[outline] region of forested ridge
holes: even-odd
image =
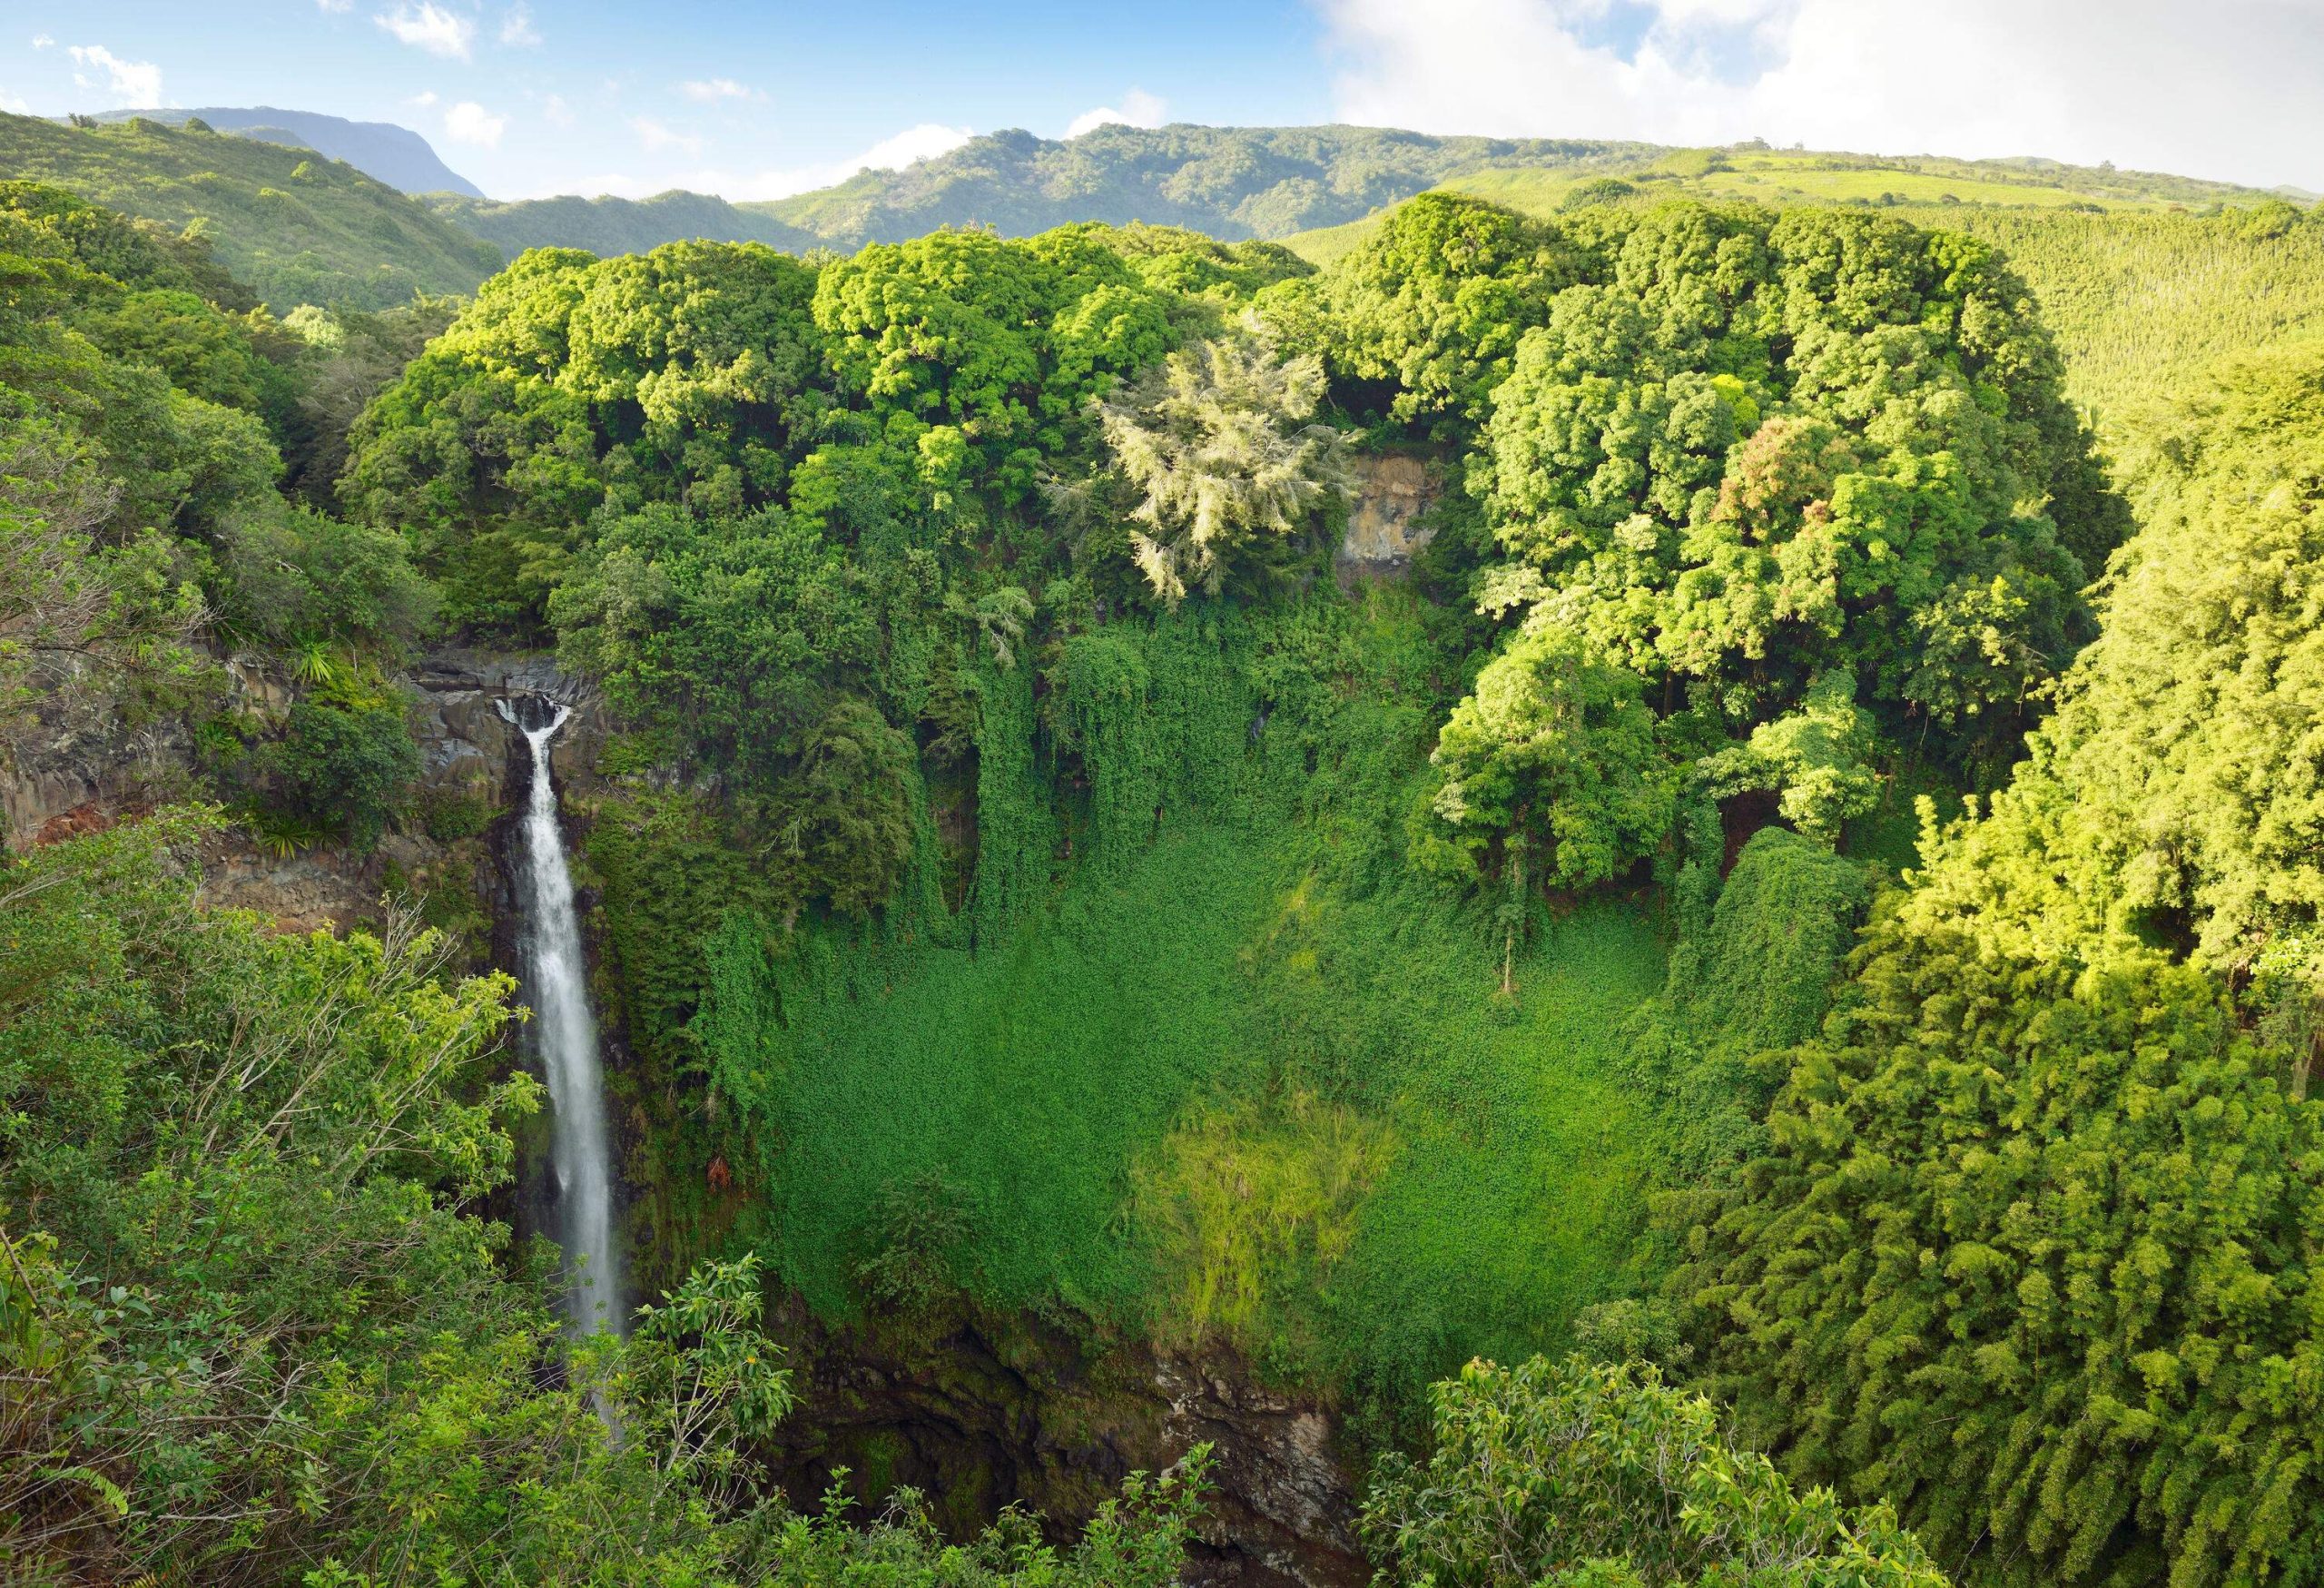
[[[1227,240],[1318,233],[1318,246],[1334,246],[1342,231],[1374,224],[1386,208],[1432,186],[1451,185],[1518,207],[1551,209],[1576,191],[1587,198],[1639,188],[1768,202],[1913,202],[2093,212],[2124,208],[2160,212],[2260,206],[2280,195],[2223,182],[2034,160],[1968,161],[1738,148],[1677,150],[1633,142],[1444,137],[1372,127],[1225,128],[1182,124],[1144,129],[1114,123],[1059,141],[1013,129],[980,135],[947,153],[897,170],[866,170],[825,190],[736,204],[679,190],[645,200],[566,197],[497,202],[442,195],[428,200],[438,212],[515,252],[542,244],[628,252],[688,237],[810,246],[901,241],[943,225],[983,225],[1017,237],[1081,221],[1177,224]]]
[[[267,142],[305,148],[343,161],[384,183],[407,193],[443,192],[478,196],[475,186],[446,166],[420,133],[391,123],[359,122],[323,113],[262,105],[251,107],[208,107],[102,112],[90,118],[100,125],[143,116],[166,125],[182,125],[189,120],[201,120],[214,129]]]
[[[143,117],[112,125],[63,126],[40,119],[0,113],[0,171],[11,179],[41,182],[207,242],[251,294],[284,315],[305,304],[391,310],[416,293],[467,292],[503,262],[497,249],[439,220],[398,191],[310,150],[215,132],[197,119],[174,126]]]
[[[230,242],[23,181],[0,186],[0,752],[11,777],[139,735],[133,797],[48,825],[0,869],[0,1546],[28,1582],[1155,1583],[1234,1542],[1235,1449],[1080,1471],[1069,1518],[998,1511],[992,1474],[922,1494],[895,1444],[812,1428],[811,1348],[914,1361],[1033,1339],[1248,1382],[1323,1418],[1361,1494],[1338,1524],[1384,1582],[1488,1584],[2300,1583],[2319,1579],[2319,1377],[2315,599],[2324,349],[2277,313],[2125,332],[2115,281],[2073,297],[2019,270],[2217,234],[2300,292],[2315,221],[2297,210],[1938,224],[1947,213],[1578,187],[1542,213],[1446,191],[1402,202],[1322,268],[1277,243],[1145,223],[935,231],[801,257],[753,241],[530,250],[460,299],[350,287],[294,309],[255,284],[281,234]],[[560,1327],[555,1252],[515,1235],[541,1106],[487,918],[509,793],[491,772],[449,794],[416,734],[421,665],[455,650],[551,655],[599,726],[562,786],[612,1051],[637,1313],[625,1335]],[[305,936],[206,901],[204,866],[342,856],[386,895],[365,918]],[[1426,481],[1393,568],[1342,554],[1396,471]],[[776,1482],[818,1438],[828,1496]],[[139,126],[59,138],[215,139]]]

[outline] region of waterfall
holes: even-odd
[[[571,1276],[565,1299],[570,1327],[576,1335],[605,1328],[625,1334],[627,1315],[621,1305],[613,1215],[613,1177],[598,1035],[588,996],[586,972],[552,774],[549,742],[570,717],[570,708],[557,705],[546,726],[527,728],[504,700],[499,711],[526,738],[533,759],[530,789],[522,819],[519,859],[520,942],[527,1000],[535,1012],[532,1027],[544,1066],[550,1102],[551,1155],[555,1184],[555,1233]]]

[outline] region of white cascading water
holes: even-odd
[[[532,779],[522,823],[520,939],[537,1042],[544,1063],[551,1110],[551,1159],[556,1185],[556,1231],[570,1276],[566,1299],[567,1317],[576,1335],[605,1329],[625,1334],[626,1316],[619,1301],[618,1266],[614,1237],[612,1167],[598,1035],[588,996],[586,972],[551,770],[549,742],[570,717],[570,708],[560,705],[544,727],[526,728],[503,700],[500,714],[525,735],[533,759]]]

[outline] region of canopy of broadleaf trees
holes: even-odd
[[[1484,529],[1449,560],[1508,636],[1443,728],[1432,800],[1413,824],[1415,860],[1462,885],[1503,878],[1512,845],[1531,854],[1533,881],[1571,890],[1607,881],[1666,846],[1683,799],[1765,790],[1802,829],[1829,835],[1870,802],[1873,764],[1901,747],[1972,768],[2006,759],[2038,691],[2090,633],[2078,592],[2121,536],[2122,509],[2102,486],[2024,289],[1987,248],[1861,215],[1703,208],[1588,212],[1549,227],[1474,200],[1429,195],[1402,207],[1368,248],[1322,276],[1265,244],[1221,245],[1167,229],[1071,227],[1023,242],[950,232],[815,265],[753,245],[678,244],[617,260],[536,250],[495,280],[359,421],[340,496],[358,520],[405,529],[461,621],[556,636],[659,755],[702,763],[791,838],[797,893],[860,911],[892,892],[909,843],[911,746],[947,736],[977,602],[1016,591],[1042,637],[1184,597],[1261,598],[1279,582],[1285,546],[1330,521],[1349,488],[1342,437],[1314,422],[1319,402],[1380,435],[1438,442],[1462,456]],[[819,802],[800,781],[833,740],[852,770]]]
[[[1709,800],[1758,793],[1812,846],[1830,843],[1900,753],[1993,782],[2053,686],[2064,705],[1991,807],[1930,838],[1919,885],[1880,909],[1825,1031],[1783,1055],[1763,1151],[1677,1210],[1715,1386],[1791,1476],[1896,1505],[1937,1555],[2006,1582],[2316,1581],[2321,1317],[2305,1277],[2324,1214],[2307,1080],[2316,905],[2312,649],[2318,361],[2260,365],[2154,432],[2141,487],[2155,529],[2112,562],[2102,639],[2080,594],[2123,536],[2024,290],[1986,247],[1860,213],[1661,206],[1527,221],[1479,201],[1423,195],[1334,271],[1161,229],[1074,227],[1020,242],[958,232],[813,262],[749,245],[675,244],[634,259],[537,251],[497,277],[348,424],[364,378],[318,355],[375,334],[328,315],[282,348],[172,240],[15,197],[5,231],[9,568],[47,557],[96,590],[89,631],[181,622],[195,598],[267,645],[326,649],[309,704],[359,717],[382,699],[374,659],[419,630],[423,595],[471,633],[543,636],[603,682],[638,755],[711,774],[792,902],[862,914],[892,896],[911,850],[921,746],[958,741],[982,678],[1067,634],[1187,601],[1256,601],[1319,568],[1348,478],[1345,429],[1458,460],[1430,577],[1497,620],[1442,732],[1409,825],[1414,865],[1461,887],[1591,887],[1718,833]],[[132,1567],[245,1560],[257,1581],[320,1536],[347,1560],[529,1579],[631,1548],[640,1581],[741,1558],[745,1429],[779,1410],[734,1275],[704,1274],[630,1372],[637,1439],[574,1445],[594,1379],[543,1393],[528,1373],[547,1328],[537,1307],[495,1300],[468,1333],[428,1307],[487,1282],[492,1233],[427,1190],[500,1179],[507,1140],[468,1111],[490,986],[445,992],[399,945],[274,943],[202,919],[121,840],[0,876],[55,917],[11,939],[0,1054],[8,1204],[54,1208],[63,1251],[111,1250],[137,1287],[92,1295],[39,1240],[11,1244],[9,1327],[70,1370],[34,1418],[44,1527],[94,1529]],[[1638,1538],[1560,1535],[1511,1569],[1597,1582],[1923,1582],[1913,1541],[1720,1451],[1694,1410],[1620,1384],[1525,1380],[1522,1397],[1673,1428],[1694,1465],[1644,1494]],[[1447,1402],[1443,1484],[1380,1491],[1374,1520],[1415,1579],[1502,1581],[1463,1559],[1472,1415]],[[314,735],[263,777],[322,813],[387,806],[395,748]],[[348,1311],[379,1249],[335,1230],[358,1189],[401,1219],[392,1280],[428,1305]],[[136,1306],[268,1318],[235,1372]],[[1184,1507],[1139,1494],[1110,1548],[1175,1550]],[[1718,1487],[1794,1552],[1688,1531]],[[336,465],[338,523],[272,488]],[[1535,1439],[1542,1469],[1599,1481],[1563,1434]],[[419,1067],[393,1096],[342,1078],[383,1064]],[[327,986],[362,1019],[300,1019]],[[414,601],[381,612],[355,593],[410,587]]]
[[[118,215],[39,183],[0,182],[0,748],[28,711],[66,709],[56,687],[103,659],[133,662],[132,695],[192,714],[215,786],[256,819],[309,834],[368,839],[391,816],[416,761],[399,698],[379,667],[429,624],[435,599],[397,532],[347,523],[320,512],[355,415],[451,313],[440,300],[379,314],[304,308],[278,321],[212,260],[205,240]],[[198,624],[221,642],[305,660],[315,687],[278,723],[222,715],[218,670],[156,637],[182,636]]]

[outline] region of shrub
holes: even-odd
[[[1651,1366],[1592,1365],[1579,1356],[1559,1365],[1538,1356],[1512,1370],[1478,1360],[1434,1389],[1434,1447],[1424,1465],[1389,1456],[1364,1506],[1360,1527],[1383,1566],[1378,1582],[1448,1588],[1644,1588],[1692,1583],[1783,1588],[1943,1588],[1945,1580],[1885,1507],[1852,1514],[1825,1488],[1798,1494],[1763,1455],[1738,1450],[1725,1437],[1711,1403],[1665,1386]]]
[[[366,696],[350,690],[337,689],[303,698],[291,707],[284,738],[269,747],[264,758],[278,802],[291,814],[319,823],[350,843],[368,848],[407,804],[409,789],[419,770],[419,752],[407,726],[404,701],[395,695]]]

